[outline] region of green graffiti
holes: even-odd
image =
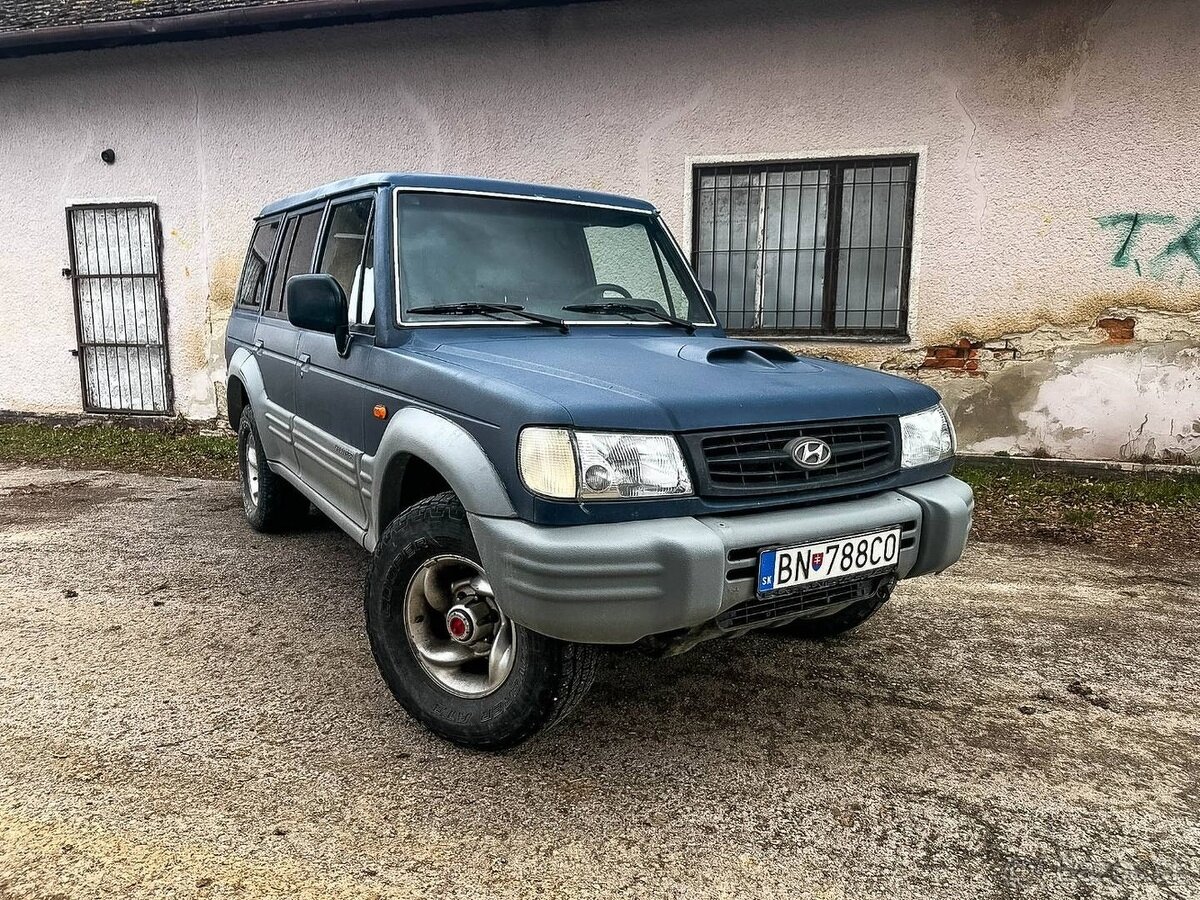
[[[1140,273],[1140,266],[1131,254],[1145,226],[1164,226],[1176,224],[1177,220],[1176,216],[1168,215],[1133,212],[1131,213],[1120,213],[1099,217],[1096,220],[1100,227],[1106,229],[1124,229],[1123,235],[1111,261],[1112,266],[1118,268],[1126,268],[1132,260]]]
[[[1162,278],[1173,261],[1186,259],[1200,273],[1200,218],[1196,218],[1187,228],[1174,239],[1151,261],[1150,272],[1157,278]]]
[[[1180,218],[1171,214],[1136,212],[1122,212],[1095,218],[1101,229],[1113,231],[1118,239],[1110,266],[1123,269],[1132,265],[1137,275],[1163,279],[1177,263],[1180,267],[1180,279],[1189,271],[1200,273],[1200,216],[1180,231]],[[1148,264],[1144,267],[1141,260],[1150,255]],[[1157,253],[1153,252],[1155,247],[1162,247]],[[1168,241],[1167,235],[1175,235]]]

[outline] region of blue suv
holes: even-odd
[[[861,624],[886,602],[898,580],[940,571],[960,559],[974,506],[970,489],[952,476],[956,437],[935,391],[883,373],[793,355],[767,343],[730,339],[655,207],[640,200],[585,191],[446,176],[379,174],[342,181],[267,205],[256,221],[226,336],[229,418],[238,435],[243,503],[252,528],[287,529],[316,507],[371,552],[365,620],[379,669],[400,704],[433,732],[462,745],[497,750],[520,743],[565,716],[587,692],[602,645],[636,645],[659,656],[681,652],[701,641],[767,627],[800,637],[832,636]]]

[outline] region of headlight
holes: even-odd
[[[902,442],[902,467],[908,468],[935,463],[953,456],[956,449],[956,439],[951,420],[940,404],[927,410],[900,418]]]
[[[557,499],[597,500],[687,496],[692,493],[691,481],[676,439],[670,435],[573,431],[561,428],[528,427],[521,432],[518,448],[519,470],[525,484],[534,494]]]

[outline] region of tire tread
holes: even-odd
[[[294,529],[307,516],[309,501],[281,476],[272,470],[262,451],[262,444],[251,407],[247,404],[243,409],[239,426],[239,480],[242,486],[244,506],[248,522],[255,530],[266,533],[278,533]],[[253,436],[259,465],[259,499],[256,507],[249,502],[244,482],[243,463],[241,459],[243,433],[246,429]]]

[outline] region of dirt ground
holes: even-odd
[[[228,482],[13,468],[0,470],[0,898],[183,897],[947,897],[1200,897],[1200,711],[1197,707],[1200,560],[1146,551],[1118,563],[1096,548],[978,543],[951,573],[902,584],[892,604],[858,633],[823,645],[761,637],[709,644],[670,661],[614,653],[585,705],[561,727],[510,755],[477,755],[438,742],[408,720],[378,679],[362,628],[363,553],[329,525],[286,537],[257,536],[243,524],[235,485]]]

